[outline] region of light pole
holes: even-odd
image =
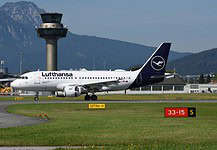
[[[1,68],[3,71],[4,67],[4,61],[2,60],[0,61],[1,63]]]
[[[22,74],[22,70],[23,58],[23,52],[22,51],[19,53],[20,57],[20,69],[19,67],[20,71],[20,76]]]

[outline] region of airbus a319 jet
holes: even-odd
[[[65,97],[76,97],[85,94],[85,100],[97,100],[96,92],[110,91],[125,90],[148,85],[160,82],[164,80],[165,74],[165,70],[171,45],[171,43],[162,43],[155,51],[140,69],[133,71],[115,70],[117,71],[36,71],[23,74],[21,77],[15,80],[11,83],[11,87],[14,89],[29,91],[35,91],[36,93],[34,100],[37,101],[39,100],[39,91],[56,91],[56,96]]]

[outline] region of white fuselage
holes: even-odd
[[[33,72],[30,72],[22,75],[23,79],[18,79],[12,82],[11,86],[17,89],[25,90],[30,91],[53,91],[62,90],[66,86],[80,85],[80,86],[100,83],[114,81],[119,81],[118,83],[109,85],[107,86],[105,85],[101,87],[102,88],[97,90],[100,91],[105,91],[122,90],[126,89],[133,83],[137,76],[138,72],[134,71],[37,71]]]

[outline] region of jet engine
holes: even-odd
[[[78,97],[79,96],[83,93],[84,89],[83,87],[77,86],[65,86],[63,90],[64,91],[57,91],[56,94],[57,97]]]

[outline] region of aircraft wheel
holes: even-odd
[[[39,102],[39,97],[34,97],[34,102],[37,103]]]
[[[97,96],[95,94],[91,96],[91,100],[96,101],[97,100]]]
[[[90,99],[90,95],[86,94],[88,95],[85,95],[85,101],[89,101]]]

